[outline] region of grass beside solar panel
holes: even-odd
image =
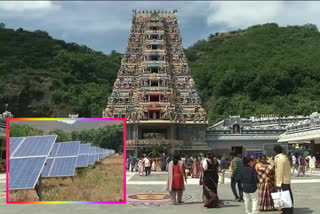
[[[70,177],[60,178],[47,178],[42,180],[43,182],[43,201],[118,201],[123,200],[123,155],[112,155],[107,158],[86,168],[77,168],[73,181]],[[10,193],[10,200],[19,201],[27,201],[38,200],[37,194],[31,190],[23,190]]]
[[[106,173],[101,173],[95,168],[100,168],[104,169],[104,165],[109,163],[104,162],[106,157],[110,156],[115,151],[100,148],[95,146],[91,147],[91,143],[83,144],[79,141],[73,141],[56,143],[57,135],[49,135],[47,136],[13,137],[9,137],[9,193],[10,201],[29,201],[46,200],[50,201],[55,200],[61,201],[65,200],[61,196],[66,194],[58,187],[70,186],[70,181],[77,189],[81,189],[81,185],[77,187],[77,182],[81,181],[95,171],[97,180],[88,182],[97,182],[92,184],[99,185],[104,179]],[[43,192],[50,192],[46,198],[42,197]],[[80,200],[70,197],[69,201],[75,201]],[[103,199],[100,201],[105,201],[110,199]],[[83,202],[88,199],[82,198]],[[121,166],[123,166],[123,161],[121,160]]]

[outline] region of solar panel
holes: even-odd
[[[91,147],[90,148],[90,154],[95,154],[95,148],[97,147],[93,146]]]
[[[95,160],[95,155],[89,155],[89,164],[94,164]]]
[[[76,167],[87,167],[89,163],[89,155],[87,154],[85,155],[79,155],[77,158],[77,162]]]
[[[94,157],[96,158],[94,158],[95,162],[99,161],[99,154],[95,154],[95,156]]]
[[[88,154],[90,152],[90,148],[91,144],[89,143],[85,144],[80,144],[80,147],[79,154]]]
[[[48,158],[48,160],[42,174],[43,177],[57,177],[74,176],[77,158],[78,157],[57,157],[55,158]],[[50,160],[53,159],[52,161]]]
[[[80,141],[69,141],[71,142],[66,142],[56,143],[53,148],[51,153],[50,153],[49,157],[62,157],[73,156],[77,156],[79,153],[80,145]]]
[[[42,173],[41,171],[41,176],[44,177],[48,176],[53,162],[54,160],[54,158],[47,158],[47,159],[43,168]]]
[[[16,150],[19,145],[24,139],[24,137],[10,137],[9,140],[9,157],[11,157],[12,153]]]
[[[22,189],[32,189],[34,188],[45,163],[46,157],[33,157],[31,158],[19,158],[11,159],[9,163],[9,189],[11,190]]]
[[[50,152],[57,137],[57,135],[50,135],[48,136],[37,136],[25,137],[25,139],[21,143],[17,149],[12,153],[12,158],[27,157],[44,156],[48,156],[49,152]]]

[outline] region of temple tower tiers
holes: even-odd
[[[125,56],[123,57],[116,81],[111,95],[109,96],[107,108],[103,112],[103,117],[127,118],[127,149],[139,150],[139,148],[143,150],[150,146],[162,144],[168,150],[201,150],[206,149],[205,138],[205,128],[207,124],[207,115],[205,111],[201,106],[201,100],[196,90],[195,83],[190,74],[190,70],[183,49],[182,42],[176,16],[176,10],[172,11],[138,11],[134,10],[131,29]]]

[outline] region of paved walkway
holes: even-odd
[[[188,179],[183,197],[185,204],[181,205],[171,205],[170,199],[166,190],[166,183],[167,173],[159,172],[156,173],[152,172],[151,176],[140,176],[135,173],[127,172],[127,205],[97,204],[41,204],[37,205],[27,204],[8,204],[0,203],[0,207],[1,213],[10,214],[22,213],[27,214],[39,213],[54,214],[61,213],[76,214],[87,214],[91,213],[98,214],[125,214],[129,213],[131,214],[152,213],[157,214],[180,213],[205,214],[209,213],[228,214],[234,213],[245,214],[244,209],[244,204],[233,200],[233,196],[230,189],[230,179],[226,177],[226,184],[219,184],[218,190],[219,196],[225,203],[222,208],[216,209],[210,209],[204,208],[201,200],[202,188],[198,183],[198,179]],[[316,175],[306,175],[306,177],[293,178],[293,182],[292,186],[295,203],[295,214],[299,214],[320,213],[320,196],[319,192],[320,178],[320,174],[318,171]],[[278,214],[278,210],[273,212],[262,212],[266,214]],[[227,174],[227,177],[231,175]]]

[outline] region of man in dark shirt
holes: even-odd
[[[248,157],[244,157],[243,160],[243,166],[241,170],[240,171],[240,178],[243,188],[245,205],[246,213],[249,214],[255,214],[259,212],[258,207],[258,201],[257,188],[258,180],[256,171],[250,164],[250,158]]]
[[[243,167],[241,157],[240,159],[241,155],[242,154],[238,154],[233,158],[232,163],[233,161],[233,171],[231,177],[231,185],[232,191],[237,201],[241,202],[243,201],[243,191],[241,182],[240,177],[240,172],[242,168]],[[236,189],[236,184],[237,184],[239,192],[239,196]]]

